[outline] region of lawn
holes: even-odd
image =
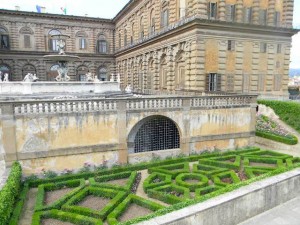
[[[218,152],[197,155],[183,156],[175,159],[157,160],[150,162],[133,165],[119,166],[109,169],[99,167],[95,171],[64,175],[48,179],[28,180],[22,183],[14,200],[13,211],[8,219],[2,218],[1,224],[61,225],[80,224],[91,225],[112,224],[132,224],[188,206],[228,192],[248,184],[292,169],[300,166],[300,158],[294,158],[288,155],[256,148],[230,151],[222,153]],[[1,198],[0,213],[1,216],[1,205],[5,205]],[[0,198],[6,195],[0,192]],[[13,179],[10,175],[9,179],[16,180],[19,176]],[[19,168],[17,162],[14,167]]]

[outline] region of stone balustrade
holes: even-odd
[[[127,98],[103,99],[94,99],[90,100],[82,99],[60,100],[54,100],[12,101],[0,102],[0,116],[4,114],[8,114],[9,110],[3,110],[4,107],[10,107],[12,112],[10,112],[16,116],[25,115],[44,115],[53,114],[76,113],[108,112],[115,112],[124,105],[126,111],[142,110],[144,111],[161,109],[159,110],[168,109],[182,109],[183,107],[198,108],[215,108],[238,107],[249,106],[256,103],[257,95],[217,95],[215,96],[143,96]]]

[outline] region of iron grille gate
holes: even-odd
[[[134,143],[134,152],[136,153],[140,152],[153,151],[179,148],[180,146],[179,137],[179,133],[176,126],[173,121],[167,118],[161,116],[157,116],[149,120],[142,125],[138,131],[135,138]]]

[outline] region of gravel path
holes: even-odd
[[[51,219],[43,219],[41,225],[74,225],[73,223],[60,221],[61,220]]]
[[[151,210],[133,203],[134,204],[130,204],[130,205],[124,213],[120,216],[118,220],[121,222],[122,222],[135,218],[139,217],[144,216],[153,212]]]
[[[38,189],[36,188],[31,188],[28,192],[27,197],[25,201],[20,218],[19,223],[18,225],[30,225],[32,221],[32,216],[34,212],[34,208],[36,200],[36,197]]]

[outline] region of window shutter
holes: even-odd
[[[217,91],[221,91],[221,77],[222,79],[221,74],[217,74],[217,81],[216,85],[217,85],[216,89]]]
[[[86,38],[82,39],[84,40],[84,49],[87,49],[87,39]]]
[[[230,41],[232,42],[231,45],[232,51],[235,51],[235,41],[234,40]]]
[[[226,21],[232,21],[232,11],[231,6],[233,5],[226,4]]]
[[[99,53],[100,53],[100,40],[98,40],[96,46],[96,52]]]
[[[259,15],[259,24],[262,25],[266,25],[267,19],[267,10],[265,10],[261,9]]]
[[[252,8],[251,7],[249,8],[245,7],[244,10],[244,22],[247,23],[251,23],[252,21]]]
[[[164,21],[164,12],[162,10],[161,15],[161,20],[160,21],[161,27],[163,27]]]
[[[30,35],[24,35],[24,48],[30,48],[31,46],[30,39]]]
[[[49,41],[48,39],[49,45],[49,50],[52,51],[53,51],[53,43],[51,38],[49,36]]]

